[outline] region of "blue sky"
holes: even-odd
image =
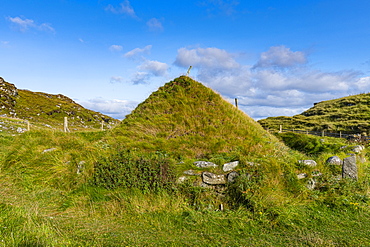
[[[121,119],[163,84],[185,73],[189,66],[193,66],[190,76],[218,92],[231,102],[237,97],[240,108],[255,119],[284,115],[289,116],[300,113],[309,108],[316,102],[370,91],[370,0],[349,1],[345,0],[288,0],[282,1],[262,0],[258,1],[244,0],[198,0],[190,1],[160,0],[156,1],[138,0],[0,0],[0,76],[22,89],[66,95],[87,108]]]

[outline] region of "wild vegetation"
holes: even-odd
[[[365,246],[370,243],[369,172],[369,162],[359,163],[359,181],[336,178],[341,174],[339,167],[324,164],[327,158],[335,154],[344,159],[351,150],[351,146],[345,140],[284,133],[277,136],[270,134],[246,115],[224,100],[210,89],[187,77],[180,77],[162,87],[134,110],[122,123],[113,130],[64,133],[51,129],[33,130],[15,136],[3,132],[0,136],[0,246],[288,246]],[[198,173],[205,171],[192,165],[195,160],[208,160],[220,165],[230,161],[240,160],[240,165],[235,169],[240,175],[236,181],[225,186],[222,190],[197,186],[196,178],[178,184],[177,178],[185,171],[191,169]],[[321,176],[317,178],[317,186],[311,190],[306,187],[307,181],[320,172]],[[315,167],[304,167],[297,160],[314,159],[319,164]],[[217,173],[223,173],[220,167],[205,169]],[[296,174],[303,173],[309,174],[305,179],[298,179]],[[368,156],[366,150],[359,155],[362,160]]]
[[[369,121],[370,119],[370,93],[364,94],[354,95],[336,99],[315,103],[313,107],[302,113],[291,117],[282,116],[278,117],[271,117],[257,121],[265,128],[279,130],[279,126],[281,125],[286,129],[295,129],[319,131],[325,130],[326,131],[358,133],[368,133],[370,129]]]
[[[115,126],[119,121],[103,114],[86,109],[69,98],[60,94],[56,95],[39,92],[34,92],[27,90],[17,89],[15,85],[5,81],[0,76],[0,131],[8,133],[14,133],[21,132],[28,128],[25,121],[29,121],[30,125],[33,129],[42,129],[47,128],[52,129],[63,130],[64,117],[68,117],[68,127],[72,130],[83,130],[100,129],[103,120],[106,128]]]

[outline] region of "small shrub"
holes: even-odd
[[[145,193],[161,190],[161,189],[170,190],[175,180],[174,172],[171,167],[172,161],[162,153],[152,153],[144,154],[126,150],[125,151],[121,151],[109,157],[102,157],[95,165],[95,169],[92,182],[96,185],[111,189],[119,187],[128,188],[133,188],[141,190]]]
[[[264,178],[262,174],[257,169],[253,171],[240,171],[241,175],[237,178],[235,182],[228,184],[227,189],[227,194],[228,200],[231,205],[229,206],[237,208],[241,206],[246,208],[252,211],[256,211],[258,207],[258,200],[256,196],[257,195],[262,184]]]

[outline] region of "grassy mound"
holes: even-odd
[[[289,198],[296,179],[287,182],[287,177],[294,177],[295,165],[303,155],[288,148],[274,136],[267,132],[256,122],[244,113],[228,102],[211,89],[188,77],[182,76],[167,83],[152,94],[107,135],[107,141],[110,145],[113,155],[108,159],[112,160],[108,166],[106,161],[96,165],[96,170],[102,171],[101,167],[109,167],[120,166],[115,160],[115,152],[119,153],[126,149],[144,153],[160,153],[166,155],[174,160],[171,165],[172,171],[180,177],[185,170],[194,169],[192,162],[200,159],[214,162],[220,166],[211,171],[220,174],[226,174],[221,169],[224,163],[237,160],[241,162],[236,170],[242,174],[251,174],[254,178],[251,183],[247,178],[240,187],[229,189],[230,196],[235,198],[248,197],[244,199],[226,202],[230,206],[242,204],[255,208],[262,204],[264,206],[282,203]],[[206,205],[210,199],[200,197],[193,204],[198,204]],[[190,184],[188,190],[183,191],[193,198],[196,193]],[[253,192],[247,195],[242,193],[250,186],[254,187]],[[249,164],[259,164],[254,166]]]
[[[283,129],[295,129],[319,131],[325,130],[329,131],[358,133],[369,132],[370,128],[369,122],[370,118],[370,93],[364,94],[354,95],[332,100],[324,101],[315,104],[313,107],[302,113],[291,117],[279,116],[281,117],[270,117],[266,119],[259,120],[258,122],[265,128],[279,130],[279,125],[283,125]]]
[[[210,154],[238,152],[253,159],[266,159],[266,157],[287,156],[288,150],[273,136],[261,128],[261,126],[244,113],[225,100],[212,90],[186,76],[182,76],[166,84],[151,95],[123,120],[119,126],[113,130],[111,135],[115,142],[121,145],[149,151],[156,151],[160,150],[189,158],[207,158]]]

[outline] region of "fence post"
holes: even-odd
[[[66,117],[64,117],[64,132],[70,132],[70,130],[68,128],[68,118]]]
[[[342,134],[340,130],[339,135],[339,137],[342,138]]]
[[[29,120],[26,120],[27,126],[27,131],[30,131],[30,124]]]
[[[282,133],[282,125],[279,125],[279,133]]]
[[[324,129],[322,132],[322,137],[324,137],[325,136]]]
[[[238,100],[239,99],[235,98],[235,105],[237,109],[238,107]]]
[[[102,120],[101,123],[101,130],[104,130],[104,120]]]

